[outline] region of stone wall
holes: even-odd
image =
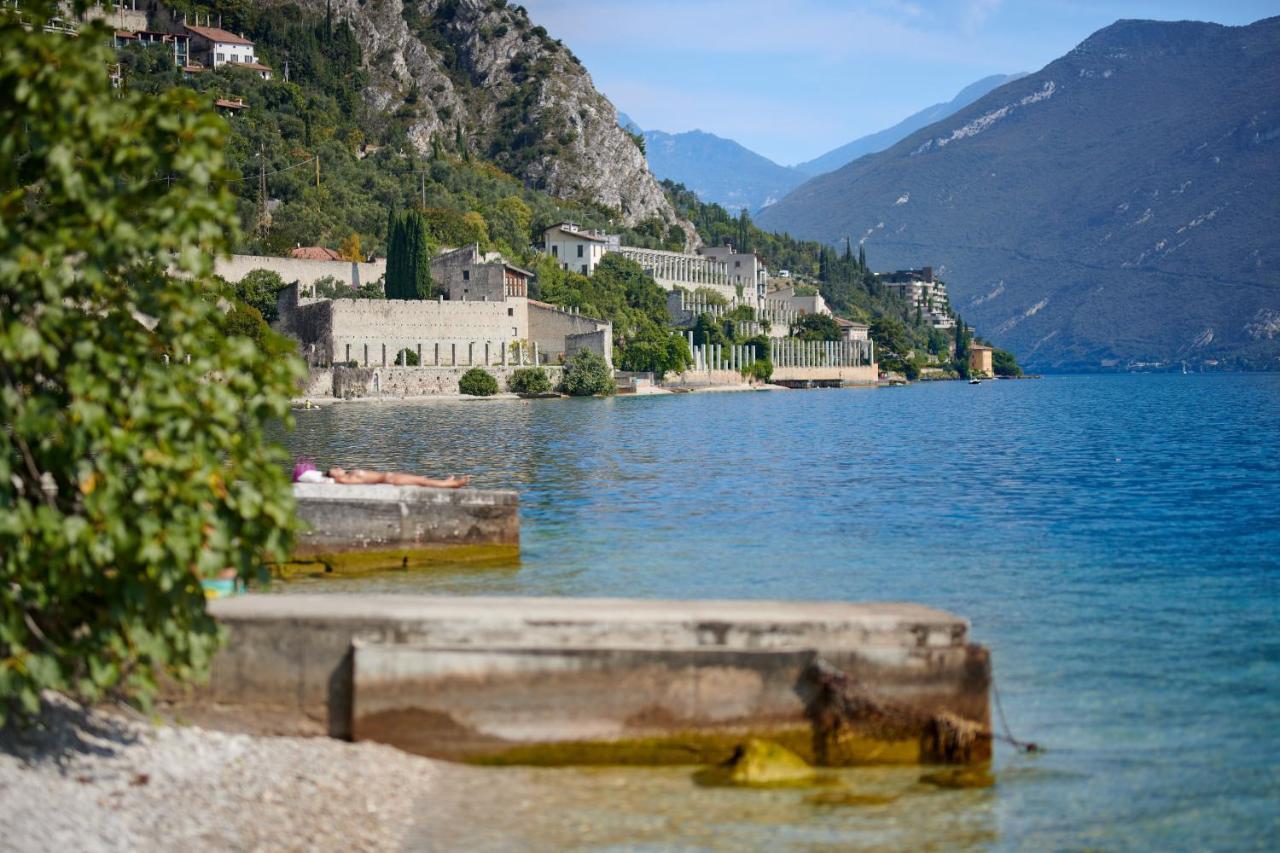
[[[737,385],[747,386],[751,382],[736,370],[707,370],[691,370],[681,373],[667,373],[660,384],[667,387],[691,387]]]
[[[579,349],[590,349],[603,357],[612,366],[612,325],[605,321],[574,313],[561,308],[529,299],[528,304],[530,342],[536,344],[549,363],[557,363],[562,355],[566,359]]]
[[[249,272],[256,269],[264,269],[278,273],[286,283],[298,282],[304,285],[311,285],[321,278],[331,276],[354,287],[377,282],[386,273],[386,258],[381,258],[365,263],[342,261],[330,261],[308,260],[267,256],[234,255],[229,258],[218,258],[215,262],[215,273],[230,282],[238,282]]]
[[[340,399],[417,397],[422,396],[453,395],[460,393],[458,385],[460,378],[472,367],[465,364],[455,367],[405,367],[333,368],[331,388],[315,391],[316,396],[331,394]],[[496,365],[482,366],[497,379],[500,391],[506,391],[508,379],[520,365],[512,364],[506,366]],[[544,366],[554,386],[559,383],[562,369],[557,366]]]

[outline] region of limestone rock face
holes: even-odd
[[[560,198],[593,202],[618,211],[621,226],[657,218],[694,236],[692,226],[680,220],[647,166],[643,152],[617,124],[617,109],[595,88],[588,73],[571,51],[529,20],[523,8],[489,0],[332,0],[332,16],[349,21],[359,40],[370,75],[366,100],[380,111],[414,110],[409,138],[422,153],[430,150],[433,138],[454,151],[459,131],[472,152],[492,161],[529,184]],[[302,4],[316,14],[325,14],[325,0],[302,0]]]

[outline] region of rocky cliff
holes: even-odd
[[[693,228],[680,220],[646,165],[645,157],[631,137],[617,125],[616,108],[596,90],[587,71],[569,49],[530,20],[523,8],[492,0],[330,0],[333,18],[347,20],[356,32],[371,79],[365,95],[372,106],[387,113],[408,109],[415,113],[408,137],[424,153],[437,140],[452,148],[459,138],[474,151],[535,187],[561,198],[589,200],[619,211],[623,224],[634,225],[652,217],[679,226],[692,236]],[[327,14],[326,0],[303,0],[302,7],[317,14]]]

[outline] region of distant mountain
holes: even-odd
[[[890,148],[808,182],[759,216],[760,226],[833,243],[848,234],[862,241],[874,268],[932,264],[948,282],[954,306],[978,329],[1037,369],[1100,369],[1156,361],[1224,361],[1280,368],[1280,71],[1280,17],[1241,27],[1192,22],[1119,21],[1036,73],[1002,87],[943,121],[918,131]]]
[[[624,113],[618,113],[619,125],[633,133],[642,133],[645,140],[649,169],[657,178],[677,181],[696,193],[702,201],[717,203],[735,212],[743,208],[753,211],[777,201],[807,178],[804,174],[776,163],[734,141],[698,130],[673,134],[660,131],[643,131]]]
[[[1026,76],[1025,72],[1006,75],[993,75],[982,79],[966,87],[949,102],[935,104],[916,113],[889,128],[857,139],[805,163],[796,164],[793,168],[810,176],[815,176],[835,170],[864,155],[884,150],[914,132],[949,116],[1000,86]]]

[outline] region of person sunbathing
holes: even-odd
[[[466,486],[470,480],[469,476],[461,476],[451,475],[443,479],[436,479],[423,476],[398,472],[383,472],[360,469],[347,470],[339,467],[332,467],[322,474],[310,461],[302,460],[295,464],[293,482],[308,483],[372,484],[404,485],[437,488],[460,488]]]

